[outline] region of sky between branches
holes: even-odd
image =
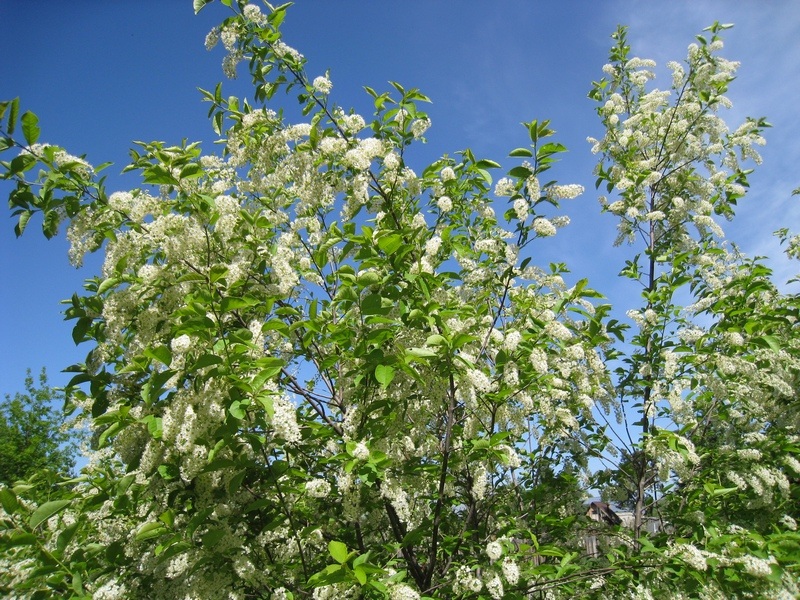
[[[658,61],[657,87],[669,87],[665,62],[683,59],[693,36],[716,20],[737,25],[725,33],[725,57],[743,63],[728,95],[735,105],[724,117],[733,129],[747,116],[766,116],[775,127],[767,131],[763,165],[750,177],[752,191],[741,203],[736,222],[724,225],[730,239],[751,255],[769,255],[781,283],[799,270],[782,259],[773,231],[783,226],[800,231],[800,199],[790,194],[800,183],[800,120],[796,103],[800,95],[800,4],[792,0],[637,2],[631,0],[548,2],[517,0],[489,3],[480,0],[384,2],[364,0],[301,0],[287,12],[283,39],[308,57],[308,73],[312,78],[330,69],[333,102],[369,117],[373,107],[362,85],[384,92],[390,79],[421,90],[433,100],[428,111],[434,126],[427,132],[428,145],[414,147],[407,160],[418,173],[434,158],[470,147],[477,157],[497,160],[508,170],[520,159],[506,159],[509,150],[529,143],[521,121],[549,119],[570,151],[550,173],[562,183],[582,183],[587,192],[562,207],[573,223],[554,237],[533,245],[534,263],[566,262],[573,272],[567,282],[585,277],[623,310],[636,304],[636,290],[615,277],[630,249],[613,249],[614,218],[600,213],[592,170],[596,162],[585,137],[603,135],[591,101],[586,98],[592,79],[599,79],[616,24],[627,24],[634,55]],[[190,0],[88,1],[0,0],[0,66],[0,100],[21,96],[22,107],[39,115],[43,142],[57,144],[95,164],[111,161],[115,164],[106,171],[108,192],[140,186],[136,175],[121,176],[132,140],[201,141],[207,154],[215,152],[213,133],[197,88],[211,89],[222,80],[224,95],[250,96],[246,65],[240,65],[238,81],[225,80],[221,70],[222,48],[207,53],[202,45],[207,31],[227,16],[227,9],[216,2],[194,17]],[[89,348],[73,346],[70,323],[63,321],[59,301],[81,290],[82,280],[98,273],[98,256],[78,271],[69,265],[65,235],[47,242],[33,220],[25,237],[15,240],[11,218],[0,219],[0,343],[2,347],[0,394],[21,390],[26,370],[47,367],[52,385],[64,385],[70,378],[60,370],[83,359]],[[295,100],[279,94],[274,100],[287,105]],[[10,187],[3,181],[0,192],[6,199]]]

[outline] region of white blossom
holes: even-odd
[[[437,201],[437,205],[439,209],[443,212],[449,212],[453,207],[452,199],[447,196],[441,196]]]
[[[355,458],[359,460],[365,461],[369,459],[370,453],[368,448],[364,442],[358,442],[352,453]]]
[[[490,560],[494,562],[498,560],[502,557],[503,553],[503,548],[501,544],[497,541],[492,541],[487,544],[486,549],[486,553]]]
[[[512,178],[502,178],[496,183],[494,191],[495,195],[500,197],[509,196],[513,196],[516,192],[515,184]]]
[[[427,130],[431,125],[431,121],[427,118],[415,120],[411,125],[411,132],[414,138],[418,138],[422,137]]]
[[[503,576],[509,584],[513,586],[518,583],[520,573],[519,568],[515,561],[509,557],[508,557],[503,560],[502,566]]]
[[[315,498],[324,498],[330,493],[331,487],[329,483],[322,479],[313,479],[305,483],[306,492],[311,496]]]
[[[537,217],[533,222],[533,230],[541,237],[548,237],[556,235],[556,228],[550,221],[543,217]]]
[[[504,595],[504,591],[503,584],[499,576],[495,573],[487,580],[485,585],[487,591],[494,600],[501,600]]]
[[[329,94],[333,86],[331,80],[324,76],[317,76],[313,81],[312,86],[315,92],[325,95]]]
[[[451,181],[456,179],[456,175],[453,169],[449,166],[443,168],[440,173],[441,180],[444,182]]]

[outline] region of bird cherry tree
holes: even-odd
[[[48,238],[66,221],[75,264],[88,252],[103,252],[103,268],[67,306],[76,341],[90,345],[85,362],[70,368],[69,406],[89,420],[96,436],[82,476],[46,490],[26,482],[2,489],[2,584],[20,597],[131,598],[534,598],[764,595],[796,592],[797,533],[796,297],[779,294],[764,266],[725,247],[713,213],[729,217],[747,182],[742,160],[755,159],[764,121],[749,121],[731,132],[719,115],[736,65],[719,57],[721,25],[691,48],[685,66],[673,65],[672,91],[648,90],[652,64],[630,56],[623,28],[618,31],[605,78],[592,88],[606,134],[593,144],[602,157],[597,180],[619,197],[603,207],[619,218],[621,239],[638,241],[622,274],[641,284],[643,305],[630,314],[639,329],[630,338],[586,278],[567,285],[564,265],[536,265],[534,247],[568,223],[559,206],[584,190],[552,180],[549,172],[563,148],[546,120],[525,123],[526,145],[511,150],[508,168],[465,150],[414,170],[413,151],[430,126],[422,91],[395,83],[386,93],[367,88],[376,112],[368,119],[335,103],[331,78],[306,74],[304,57],[281,38],[287,7],[221,0],[232,12],[205,40],[209,49],[222,42],[226,75],[245,62],[253,84],[253,98],[224,97],[221,85],[203,93],[222,151],[207,154],[198,144],[138,143],[127,169],[142,174],[141,189],[107,193],[98,168],[52,144],[39,143],[38,119],[15,101],[0,103],[2,175],[15,185],[9,199],[20,235],[38,212]],[[587,556],[582,504],[596,460],[615,461],[622,451],[638,458],[619,469],[631,487],[636,509],[633,529],[608,528],[605,554]],[[295,91],[304,118],[294,123],[279,108],[277,92]],[[663,524],[648,534],[644,521],[656,516]],[[608,425],[613,413],[624,419],[621,428]],[[211,1],[194,0],[197,12]]]

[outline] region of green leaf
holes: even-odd
[[[765,335],[761,337],[754,340],[761,345],[769,348],[776,352],[781,351],[781,345],[779,340],[774,336],[769,335]]]
[[[416,358],[431,358],[437,356],[437,354],[435,351],[425,348],[412,347],[405,350],[406,355]]]
[[[328,565],[321,571],[311,576],[308,581],[308,584],[314,587],[319,587],[345,581],[347,580],[343,567],[339,565]]]
[[[7,128],[7,132],[10,136],[14,133],[18,116],[19,106],[19,98],[14,98],[11,102]]]
[[[18,501],[16,497],[12,491],[7,488],[0,488],[0,504],[3,508],[7,514],[11,515],[18,509],[19,505]]]
[[[365,585],[367,581],[367,577],[366,573],[361,565],[357,565],[353,570],[354,574],[360,585]]]
[[[480,169],[497,168],[501,168],[500,164],[492,160],[488,159],[482,159],[477,162],[475,166]]]
[[[181,168],[179,176],[180,179],[186,179],[197,178],[203,175],[204,171],[200,165],[196,163],[190,163]]]
[[[266,412],[269,418],[272,419],[274,412],[274,405],[272,395],[262,394],[257,397],[258,402]]]
[[[214,0],[193,0],[193,6],[195,14],[198,14],[206,5],[210,4]]]
[[[13,175],[30,170],[38,161],[36,157],[30,154],[20,154],[10,161],[8,169],[8,175]]]
[[[528,167],[518,166],[513,168],[509,171],[509,175],[513,177],[520,178],[526,178],[532,175],[532,171]]]
[[[166,526],[160,521],[147,523],[140,528],[136,534],[135,539],[137,541],[145,540],[157,537],[167,532],[168,530]]]
[[[157,470],[159,474],[164,480],[169,481],[176,479],[180,476],[180,472],[178,468],[173,464],[166,463],[168,464],[161,464]]]
[[[147,423],[148,431],[153,438],[157,439],[161,439],[163,432],[163,419],[160,417],[155,417],[152,415],[148,415]]]
[[[509,153],[509,157],[531,157],[534,155],[530,149],[520,147],[513,150]]]
[[[383,304],[381,296],[377,294],[370,294],[365,296],[361,303],[361,310],[362,314],[366,315],[387,314],[391,309],[391,307],[383,308]]]
[[[439,334],[434,334],[427,337],[425,344],[427,346],[438,346],[447,345],[447,341],[445,337]]]
[[[348,555],[347,547],[344,543],[337,541],[331,541],[328,545],[329,552],[332,558],[340,564],[344,564],[346,562]]]
[[[238,420],[243,420],[246,415],[245,407],[237,400],[232,403],[229,408],[229,411],[232,416]]]
[[[15,531],[2,541],[6,548],[10,547],[26,545],[35,545],[37,541],[36,535],[26,532]]]
[[[14,234],[18,237],[22,235],[25,231],[25,229],[28,225],[28,222],[33,214],[30,210],[24,210],[19,213],[19,220],[14,227]]]
[[[34,145],[39,138],[40,130],[38,126],[38,118],[34,113],[27,111],[21,116],[22,128],[23,134],[28,145]]]
[[[113,278],[113,277],[104,280],[100,285],[97,290],[97,294],[100,295],[104,293],[116,285],[120,282],[120,278]]]
[[[178,183],[176,179],[168,169],[161,165],[154,165],[144,170],[144,179],[145,183],[154,184],[174,185]]]
[[[210,354],[204,354],[198,358],[194,365],[195,370],[222,363],[223,361],[222,357],[216,355]]]
[[[107,442],[108,442],[108,438],[112,436],[122,429],[124,426],[122,422],[117,421],[113,423],[101,433],[98,439],[97,444],[99,448],[104,448]]]
[[[379,248],[389,255],[394,254],[403,244],[403,240],[401,236],[397,234],[389,234],[379,238],[378,243]]]
[[[257,298],[251,296],[242,298],[230,297],[223,298],[221,305],[222,312],[227,312],[250,307],[259,304],[261,301]]]
[[[72,589],[80,598],[83,594],[84,589],[83,586],[82,577],[78,571],[71,571],[72,579]]]
[[[394,368],[388,365],[378,365],[375,369],[375,377],[378,382],[384,389],[388,387],[391,383],[395,376],[395,372]]]
[[[64,552],[69,543],[73,538],[80,524],[81,523],[77,522],[71,525],[65,529],[58,535],[57,540],[56,546],[58,551],[62,553]]]
[[[71,503],[71,500],[58,500],[47,502],[38,507],[31,517],[29,522],[30,526],[34,528],[62,510]]]
[[[233,496],[236,494],[241,487],[247,473],[247,470],[242,470],[232,477],[228,485],[228,490],[230,495]]]
[[[157,360],[167,366],[171,363],[172,358],[172,354],[169,348],[165,346],[159,346],[155,348],[149,348],[144,351],[144,355],[150,358]]]

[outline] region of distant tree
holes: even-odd
[[[8,393],[0,405],[0,483],[10,484],[21,479],[27,479],[45,469],[62,474],[69,474],[75,465],[76,438],[63,427],[66,418],[57,407],[58,401],[63,399],[62,393],[48,385],[46,371],[42,368],[36,388],[30,369],[25,377],[25,393],[16,393],[13,398]]]
[[[658,482],[658,474],[651,464],[646,461],[642,452],[636,449],[632,452],[622,449],[616,463],[611,467],[598,471],[595,475],[595,487],[600,490],[602,500],[623,509],[632,511],[636,510],[638,481],[642,480],[646,481],[645,489],[647,490],[643,504],[647,509],[654,500],[651,486]]]

